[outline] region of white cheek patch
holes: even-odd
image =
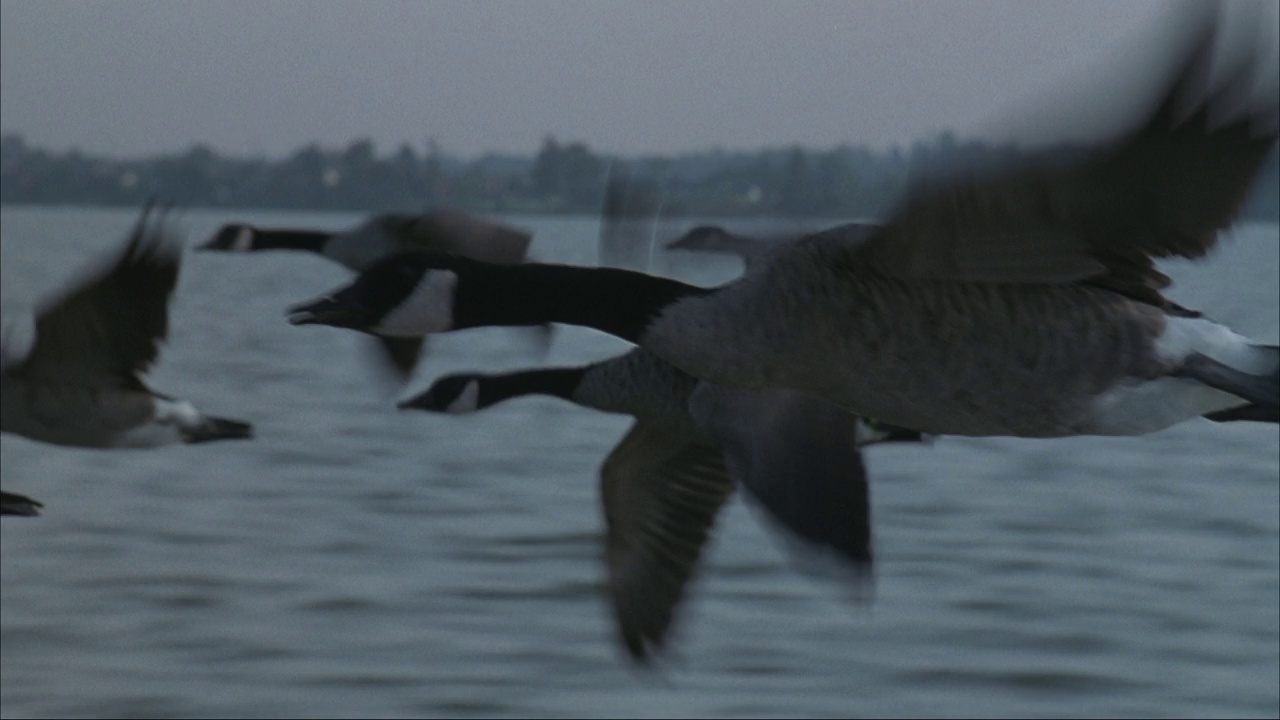
[[[478,398],[479,388],[477,380],[471,380],[464,387],[462,391],[454,401],[447,406],[446,411],[451,414],[466,414],[475,412],[478,408]]]
[[[253,245],[254,231],[248,227],[241,227],[231,245],[231,251],[238,252],[247,252],[253,250]]]
[[[395,337],[421,337],[425,335],[447,331],[453,327],[453,314],[455,291],[458,281],[457,273],[447,270],[428,270],[407,298],[385,315],[372,330],[377,334]]]

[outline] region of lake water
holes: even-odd
[[[685,612],[675,652],[657,673],[633,670],[616,646],[602,590],[596,469],[630,421],[543,398],[512,402],[468,419],[395,411],[394,391],[370,371],[366,339],[341,330],[288,326],[283,308],[346,281],[347,272],[317,257],[278,253],[247,257],[188,253],[172,309],[173,331],[150,383],[212,412],[255,422],[255,441],[111,452],[59,448],[3,436],[3,487],[45,501],[45,516],[0,523],[0,713],[5,717],[449,717],[910,716],[1275,717],[1280,714],[1280,448],[1276,426],[1190,422],[1148,437],[1044,441],[944,438],[929,446],[870,449],[878,561],[877,599],[869,611],[846,605],[838,588],[799,573],[752,511],[736,498],[722,518]],[[0,260],[4,314],[20,311],[117,248],[136,214],[127,210],[5,207],[0,212]],[[1172,263],[1173,297],[1263,341],[1276,342],[1280,318],[1280,228],[1245,225],[1205,264]],[[453,370],[509,368],[537,362],[513,331],[488,328],[435,339],[411,389]],[[594,263],[597,223],[594,219],[512,218],[536,231],[534,249],[542,259]],[[194,243],[225,221],[338,228],[359,219],[349,214],[188,211],[182,219]],[[628,346],[591,330],[565,328],[546,361],[575,364],[618,354]],[[738,262],[719,258],[696,262],[658,257],[658,269],[704,283],[733,277]]]

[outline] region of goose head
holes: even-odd
[[[351,329],[377,335],[393,337],[419,337],[456,328],[453,316],[458,277],[453,264],[463,260],[457,256],[423,253],[401,253],[377,262],[347,285],[327,295],[290,307],[287,312],[288,321],[295,325],[319,324]]]

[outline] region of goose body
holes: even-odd
[[[305,229],[259,228],[250,224],[240,223],[223,225],[200,249],[205,251],[250,252],[269,250],[298,250],[318,254],[359,273],[378,260],[402,252],[426,251],[454,253],[489,262],[508,264],[524,262],[532,238],[529,232],[453,210],[440,210],[420,214],[398,213],[376,214],[353,228],[336,232]]]
[[[664,245],[665,249],[690,252],[732,255],[741,259],[748,273],[754,266],[767,263],[767,257],[776,249],[809,234],[795,233],[765,237],[748,236],[732,232],[720,226],[703,225],[694,227]],[[878,226],[862,223],[850,223],[841,226],[853,241],[860,235],[869,236]]]
[[[1260,99],[1250,92],[1260,70],[1250,57],[1229,62],[1206,83],[1215,54],[1216,22],[1199,25],[1183,61],[1153,109],[1129,133],[1075,164],[1041,162],[916,190],[881,227],[854,240],[849,227],[832,228],[778,248],[737,282],[711,290],[623,270],[530,265],[503,269],[445,256],[393,259],[371,268],[345,290],[290,310],[294,323],[326,323],[386,334],[422,334],[485,325],[563,322],[593,327],[633,342],[693,376],[734,388],[784,387],[825,398],[856,414],[935,434],[1024,436],[1133,435],[1152,432],[1193,417],[1257,406],[1266,418],[1280,405],[1280,349],[1259,344],[1163,298],[1168,279],[1154,268],[1155,258],[1205,256],[1234,216],[1278,136],[1275,91]],[[482,300],[502,288],[505,303]]]
[[[243,223],[225,224],[197,250],[241,253],[274,250],[288,250],[310,252],[332,260],[355,272],[361,272],[380,260],[398,253],[417,252],[453,253],[470,258],[500,264],[514,264],[525,262],[532,237],[529,232],[455,210],[438,210],[419,214],[399,213],[376,214],[354,227],[341,231],[323,231],[308,229],[262,228]],[[422,355],[423,338],[380,338],[381,348],[390,368],[402,379],[410,374]],[[536,342],[545,345],[548,337],[545,326]]]
[[[61,298],[43,305],[35,319],[33,341],[17,348],[7,332],[0,382],[0,430],[43,442],[80,447],[141,447],[250,437],[253,432],[249,423],[206,415],[187,402],[160,394],[145,386],[140,375],[153,363],[168,329],[168,301],[175,286],[179,268],[178,245],[159,221],[150,224],[145,211],[117,263],[85,280]]]
[[[867,578],[872,558],[868,485],[859,447],[881,441],[920,441],[920,433],[892,428],[874,428],[835,406],[794,392],[781,390],[753,391],[723,389],[693,378],[641,349],[619,357],[582,367],[543,369],[493,375],[467,374],[446,376],[400,407],[465,414],[523,395],[540,394],[563,399],[585,407],[634,416],[636,422],[603,463],[599,476],[607,529],[606,552],[610,596],[621,638],[634,659],[643,660],[663,647],[678,605],[693,574],[718,511],[739,483],[761,504],[765,511],[807,549],[836,557],[852,568],[856,578]]]

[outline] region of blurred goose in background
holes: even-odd
[[[196,250],[230,252],[252,252],[268,250],[292,250],[310,252],[327,258],[355,272],[361,272],[380,259],[400,253],[425,251],[451,253],[496,264],[517,264],[526,261],[532,238],[530,232],[454,210],[438,210],[419,214],[395,213],[376,214],[353,228],[340,231],[326,231],[306,229],[266,229],[243,223],[226,224]],[[381,343],[391,368],[402,380],[412,372],[422,352],[423,338],[382,338]],[[545,350],[550,337],[549,326],[543,326],[534,341]]]
[[[25,496],[17,494],[0,491],[0,515],[25,516],[39,516],[39,509],[43,504]]]
[[[206,415],[187,402],[149,390],[140,377],[157,359],[159,342],[168,335],[168,303],[178,279],[180,244],[164,227],[163,217],[149,224],[149,208],[144,210],[129,238],[123,255],[110,267],[94,273],[54,301],[44,303],[35,317],[33,341],[18,345],[15,333],[6,332],[0,381],[0,430],[47,443],[93,448],[140,447],[249,438],[253,434],[249,423]]]
[[[1257,417],[1271,417],[1280,402],[1280,347],[1256,343],[1162,296],[1170,280],[1153,266],[1157,257],[1203,258],[1235,216],[1276,139],[1280,112],[1273,70],[1258,66],[1262,52],[1219,52],[1217,7],[1211,19],[1198,23],[1175,73],[1135,128],[1082,160],[1036,163],[917,188],[869,239],[837,227],[787,244],[738,281],[712,290],[626,270],[530,264],[504,267],[443,255],[398,256],[376,264],[345,288],[287,311],[293,324],[327,324],[394,336],[413,336],[480,326],[561,322],[592,327],[638,344],[687,373],[728,387],[789,387],[835,402],[849,411],[932,434],[1039,437],[1145,434],[1194,417],[1253,406]]]
[[[717,225],[701,225],[690,229],[680,236],[664,244],[667,250],[733,255],[739,257],[744,263],[746,272],[751,272],[754,265],[765,263],[768,254],[784,244],[798,240],[808,234],[799,232],[762,237],[749,236],[735,233]],[[859,227],[864,235],[868,236],[879,226],[862,223],[848,223],[839,226],[847,230],[852,238],[856,237]]]
[[[606,524],[606,560],[609,594],[621,640],[632,658],[642,663],[663,649],[679,603],[695,570],[716,515],[738,482],[788,534],[789,549],[807,551],[801,558],[833,557],[852,573],[856,589],[867,590],[872,560],[869,489],[859,447],[881,441],[921,441],[920,432],[873,426],[832,405],[796,392],[729,390],[698,381],[641,349],[619,357],[579,367],[539,369],[501,374],[458,374],[445,377],[399,407],[458,414],[470,413],[516,397],[535,394],[557,397],[585,407],[633,416],[637,420],[607,458],[600,470],[600,488]]]

